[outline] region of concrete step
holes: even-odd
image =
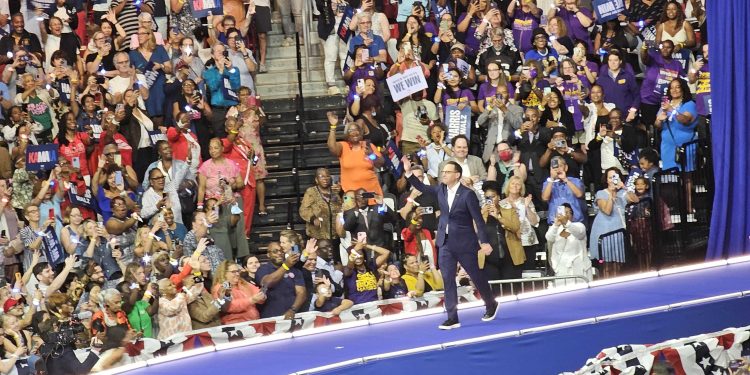
[[[283,72],[297,69],[297,62],[296,57],[291,57],[287,58],[281,58],[267,59],[266,64],[269,73],[258,74],[259,78],[265,75],[269,75],[275,72]],[[311,70],[323,70],[323,57],[312,57],[308,59],[303,56],[302,61],[302,65],[303,69],[309,64]]]
[[[284,39],[285,39],[285,35],[281,34],[277,34],[273,35],[267,35],[268,43],[269,48],[280,46]],[[310,34],[310,38],[312,41],[312,47],[317,48],[319,43],[320,43],[320,39],[318,38],[317,33],[313,34]],[[304,35],[300,34],[300,38],[302,39]],[[301,44],[301,48],[305,48],[302,46]],[[294,43],[291,44],[294,46]]]
[[[267,54],[266,58],[268,62],[278,58],[296,58],[296,49],[294,46],[286,47],[282,47],[278,45],[269,45],[267,49]],[[310,56],[317,56],[324,57],[323,52],[318,44],[312,44],[310,51]],[[304,48],[300,48],[303,54],[303,60],[304,58]]]
[[[279,99],[286,98],[291,99],[297,94],[298,90],[297,83],[285,83],[273,85],[262,85],[256,86],[258,94],[265,99]],[[327,96],[327,87],[323,81],[317,82],[303,82],[303,96]],[[336,95],[336,97],[344,97],[341,95]]]
[[[257,75],[256,87],[267,86],[274,86],[280,84],[296,84],[298,80],[298,77],[296,69],[277,71],[271,69],[272,66],[268,66],[270,72]],[[318,70],[310,70],[310,79],[307,79],[305,71],[302,72],[302,78],[303,82],[325,82],[325,75],[322,69]]]

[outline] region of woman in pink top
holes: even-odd
[[[240,277],[241,266],[231,261],[223,261],[217,269],[217,273],[214,280],[212,292],[214,298],[225,298],[225,303],[221,311],[221,323],[225,325],[260,319],[259,311],[255,305],[265,303],[266,295],[258,287],[246,281]],[[229,301],[224,297],[232,297]],[[229,288],[225,288],[225,284],[228,284]]]
[[[206,199],[213,198],[223,198],[231,200],[231,190],[241,190],[244,185],[237,163],[224,157],[224,147],[221,140],[217,138],[212,138],[209,144],[209,152],[211,159],[204,161],[198,170],[198,205],[202,207]]]

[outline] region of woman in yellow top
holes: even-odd
[[[428,260],[420,263],[415,255],[407,255],[404,260],[404,265],[405,273],[401,278],[406,284],[409,291],[408,295],[412,297],[420,297],[426,292],[444,290],[442,278],[440,271],[431,266]]]

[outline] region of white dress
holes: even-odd
[[[586,246],[586,229],[583,223],[569,222],[565,227],[553,224],[548,230],[546,234],[546,238],[551,249],[549,262],[556,276],[580,276],[585,278],[586,280],[591,281],[592,277],[591,263]],[[564,286],[579,282],[579,280],[559,280],[555,282],[555,286]],[[566,238],[563,238],[560,234],[564,230],[571,234]]]

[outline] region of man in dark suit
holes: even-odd
[[[344,222],[344,229],[352,233],[352,238],[357,238],[357,232],[365,232],[367,236],[367,243],[373,245],[390,248],[387,243],[388,237],[383,225],[386,223],[395,223],[397,219],[396,213],[387,206],[382,203],[382,197],[377,196],[373,199],[378,203],[374,205],[368,205],[370,199],[363,196],[366,191],[365,189],[360,189],[356,191],[355,200],[357,206],[344,212],[343,216]]]
[[[441,183],[436,186],[426,186],[411,173],[410,161],[404,156],[403,162],[405,174],[413,187],[420,191],[433,193],[437,196],[441,214],[439,218],[437,237],[437,244],[439,248],[439,264],[441,268],[445,290],[445,299],[444,304],[449,318],[438,327],[442,329],[460,328],[457,311],[457,293],[456,278],[457,262],[462,265],[485,301],[486,309],[482,321],[489,321],[495,318],[498,308],[485,275],[479,270],[477,247],[485,256],[490,254],[492,250],[485,232],[485,224],[481,214],[478,198],[474,191],[461,184],[462,168],[458,163],[451,161],[444,163],[441,170]]]

